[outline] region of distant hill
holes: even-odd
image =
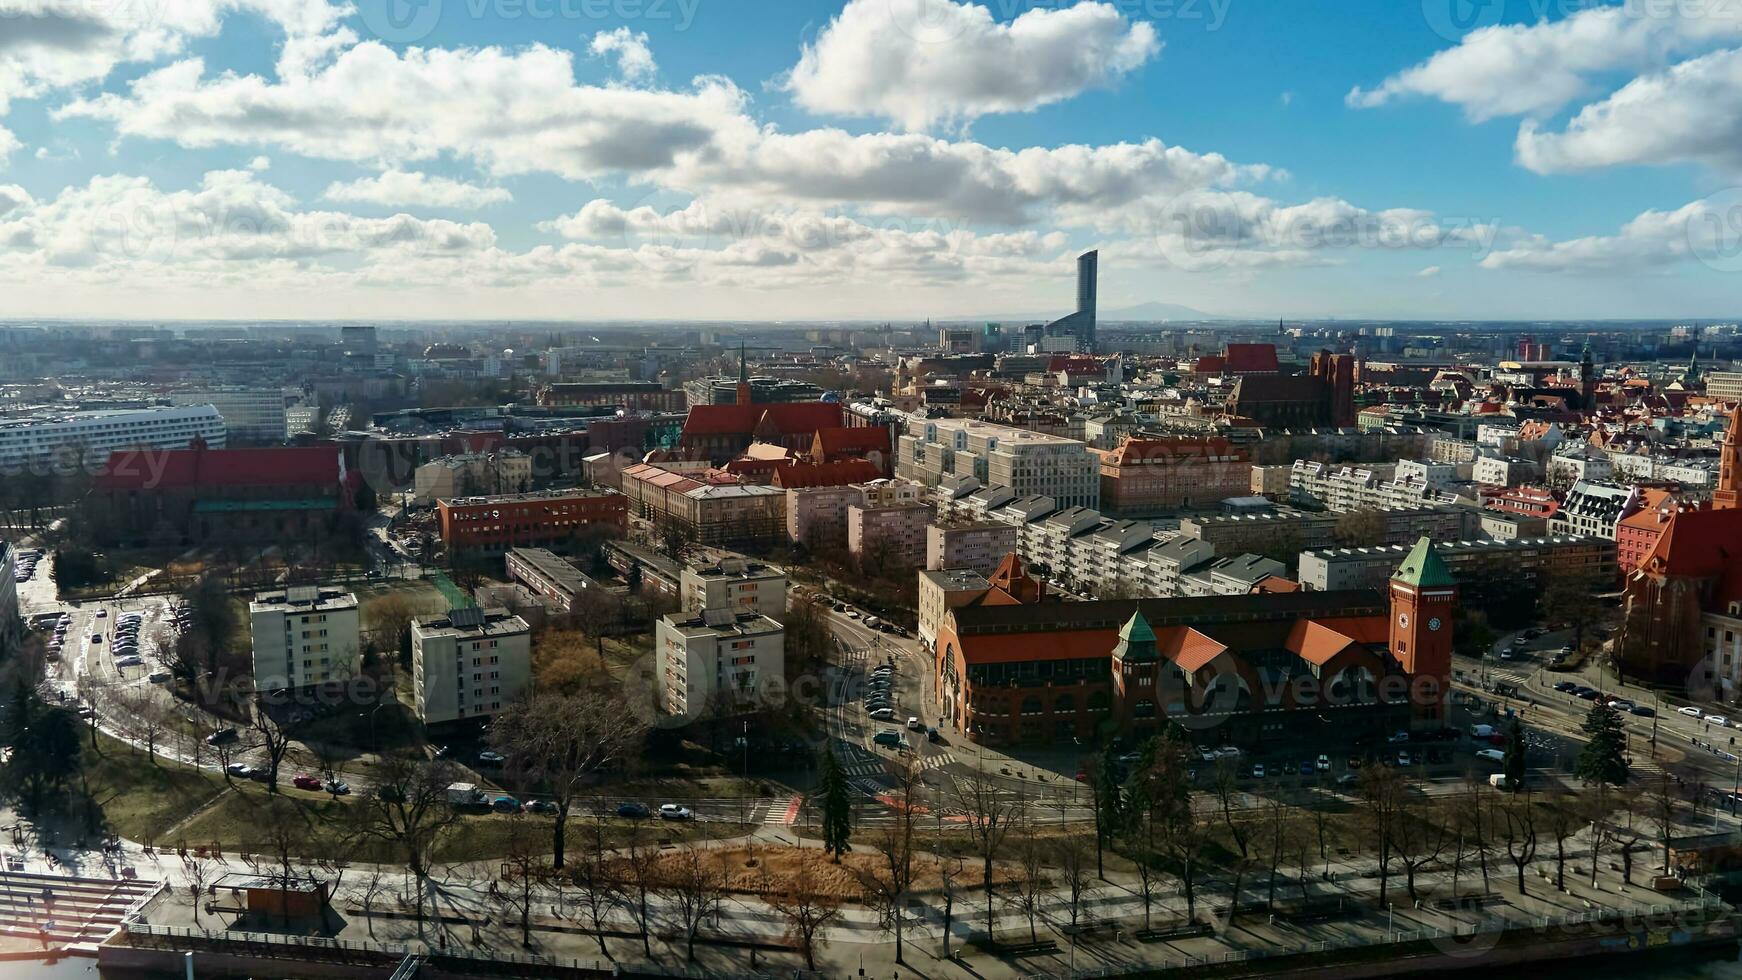
[[[1097,320],[1101,322],[1128,321],[1169,321],[1222,320],[1230,318],[1217,314],[1211,314],[1182,305],[1152,301],[1121,308],[1102,308],[1097,311]],[[949,322],[1045,323],[1064,315],[1068,310],[1050,314],[1010,314],[947,318]]]

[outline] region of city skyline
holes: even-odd
[[[828,0],[760,9],[749,19],[697,1],[509,4],[500,0],[200,0],[182,3],[41,1],[5,11],[0,74],[0,315],[114,318],[949,319],[1008,308],[1067,314],[1076,255],[1099,249],[1103,311],[1164,302],[1229,317],[1469,319],[1725,317],[1742,229],[1736,141],[1742,16],[1722,6],[1484,4],[1460,20],[1455,0],[1297,9],[1211,3],[956,3],[949,0]]]

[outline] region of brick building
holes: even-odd
[[[1101,510],[1110,514],[1145,514],[1175,509],[1207,506],[1225,498],[1247,494],[1251,480],[1251,457],[1248,451],[1222,438],[1170,438],[1150,439],[1126,438],[1116,449],[1096,451],[1100,461]]]
[[[623,494],[607,489],[564,489],[518,494],[442,499],[436,504],[441,540],[450,553],[462,552],[499,554],[518,547],[563,550],[572,546],[577,539],[595,536],[619,536],[627,531],[628,500]]]

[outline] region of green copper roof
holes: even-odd
[[[1421,537],[1394,574],[1393,580],[1417,587],[1453,586],[1458,583],[1428,537]]]
[[[1139,611],[1133,614],[1120,631],[1120,638],[1128,643],[1155,643],[1157,638],[1153,630]]]

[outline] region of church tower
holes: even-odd
[[[1458,583],[1425,535],[1417,542],[1389,582],[1391,613],[1389,651],[1410,679],[1411,728],[1428,729],[1443,728],[1447,717],[1447,704],[1451,687],[1452,621],[1457,607]]]
[[[1584,348],[1580,365],[1581,407],[1587,416],[1594,416],[1596,412],[1596,387],[1594,359],[1588,342]]]
[[[1720,474],[1711,505],[1713,509],[1742,509],[1742,404],[1738,404],[1733,413],[1725,435],[1720,446]]]

